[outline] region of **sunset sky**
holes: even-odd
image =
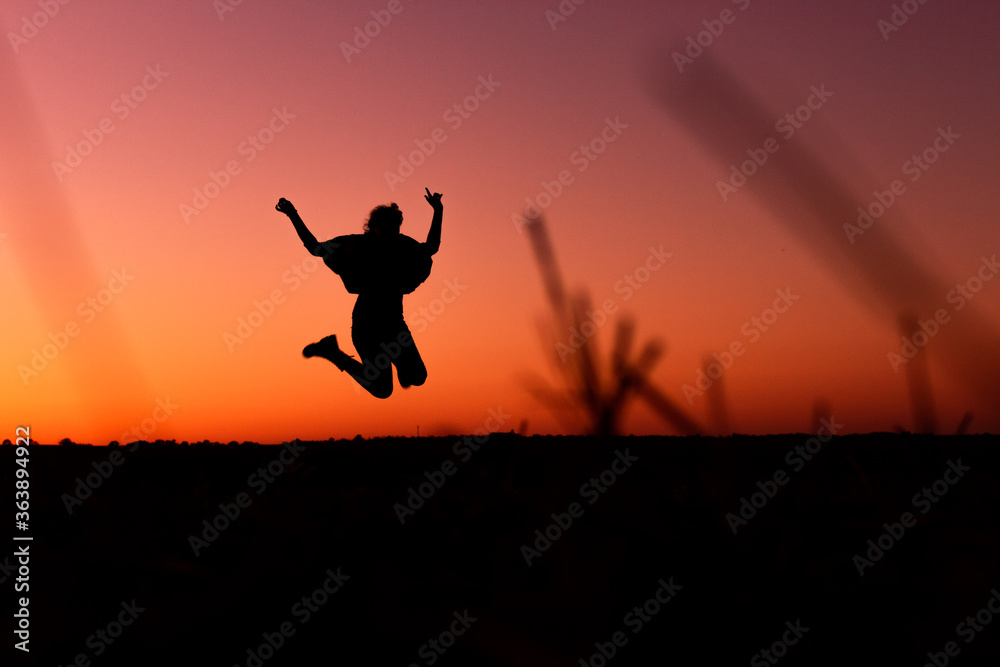
[[[944,312],[925,349],[939,430],[952,432],[969,411],[974,432],[999,430],[1000,284],[991,260],[1000,252],[996,167],[1000,7],[994,2],[868,2],[563,0],[337,2],[252,0],[104,1],[8,0],[2,4],[0,210],[2,424],[31,424],[36,440],[105,443],[145,424],[147,439],[281,442],[295,438],[471,433],[497,412],[507,415],[500,431],[527,425],[527,433],[583,433],[584,422],[559,419],[526,390],[532,373],[558,383],[556,350],[537,325],[551,315],[528,235],[516,222],[528,200],[541,205],[566,285],[614,308],[593,338],[605,357],[623,313],[637,323],[635,347],[657,337],[666,345],[650,381],[700,423],[710,423],[706,397],[690,393],[706,355],[743,345],[722,379],[731,429],[746,433],[807,431],[817,399],[826,401],[844,433],[915,427],[904,364],[891,364],[889,353],[900,353],[899,303],[925,322]],[[402,232],[424,241],[431,218],[423,188],[444,194],[443,240],[429,280],[404,300],[404,313],[429,372],[427,384],[374,399],[327,361],[302,358],[302,346],[335,332],[349,354],[352,302],[338,277],[308,255],[275,202],[287,197],[319,239],[359,232],[370,208],[395,200],[404,213]],[[638,434],[677,432],[638,400],[624,414],[623,431]],[[892,197],[885,213],[859,234],[819,232],[857,223],[856,209]],[[731,171],[755,155],[763,161],[743,183]]]

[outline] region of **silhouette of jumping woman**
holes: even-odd
[[[358,295],[352,316],[352,342],[361,358],[360,362],[339,349],[335,334],[303,348],[304,357],[322,357],[349,374],[365,389],[378,398],[389,398],[393,389],[391,365],[395,365],[400,386],[423,385],[427,372],[403,317],[402,298],[426,280],[431,270],[432,256],[439,250],[443,210],[440,193],[431,193],[427,188],[425,198],[434,210],[427,241],[422,243],[399,232],[403,217],[396,203],[374,207],[364,227],[364,233],[340,236],[322,243],[309,231],[291,202],[282,197],[275,208],[289,217],[306,249],[314,256],[321,257],[326,265],[340,276],[348,292]]]

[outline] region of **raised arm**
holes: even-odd
[[[426,244],[431,255],[435,254],[439,250],[441,238],[441,230],[443,211],[443,206],[441,202],[442,195],[438,193],[431,194],[430,190],[425,188],[426,193],[425,198],[432,207],[434,211],[430,230],[427,237]]]
[[[288,200],[281,198],[275,208],[289,217],[292,222],[299,237],[306,248],[312,255],[321,256],[325,255],[325,249],[317,240],[315,236],[309,231],[294,207]]]

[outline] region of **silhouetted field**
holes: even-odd
[[[45,446],[32,449],[32,658],[35,664],[70,665],[83,653],[90,664],[299,665],[578,665],[773,664],[757,653],[767,648],[785,665],[922,665],[953,640],[960,665],[994,664],[1000,653],[1000,614],[971,635],[958,625],[984,608],[1000,583],[1000,452],[996,436],[943,437],[888,434],[835,437],[807,461],[794,450],[805,445],[809,435],[717,438],[623,437],[529,437],[495,433],[476,451],[459,438],[396,438],[263,446],[145,444],[117,447]],[[134,599],[138,612],[109,644],[98,638]],[[860,573],[857,561],[881,536],[884,553]],[[411,490],[430,496],[399,520]],[[762,506],[736,524],[743,497]],[[3,489],[13,489],[12,465],[3,465]],[[523,546],[538,548],[527,565]],[[96,489],[85,499],[88,474]]]

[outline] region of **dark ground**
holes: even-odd
[[[282,446],[144,445],[118,448],[122,463],[69,513],[64,501],[115,449],[84,446],[32,447],[31,664],[70,665],[81,653],[90,664],[177,665],[574,665],[773,664],[754,655],[778,642],[781,665],[924,665],[951,640],[959,652],[950,665],[1000,665],[1000,613],[974,633],[960,622],[985,608],[1000,580],[1000,439],[994,436],[936,437],[888,434],[836,437],[797,472],[785,456],[809,436],[706,438],[609,438],[493,436],[465,462],[452,450],[457,438],[392,439],[311,443],[263,489],[254,471],[278,458]],[[393,507],[450,458],[456,470],[402,526]],[[787,483],[734,535],[725,517],[782,469]],[[861,577],[854,560],[908,510],[917,521]],[[188,539],[244,492],[251,503],[196,556]],[[575,501],[583,514],[527,566],[521,550]],[[349,579],[306,619],[296,604],[338,570]],[[624,450],[637,459],[601,494],[580,487],[607,469]],[[111,645],[90,636],[111,624],[132,599],[142,611]],[[968,469],[934,502],[912,499],[960,460]],[[441,656],[428,646],[465,610],[475,621]],[[658,593],[660,579],[675,585],[673,598],[641,623],[625,616]],[[2,514],[12,519],[14,447],[2,447]],[[248,656],[285,622],[295,631],[262,663]],[[14,572],[2,571],[6,626],[12,630]],[[780,644],[787,622],[809,628],[784,654]],[[606,662],[595,647],[620,631],[625,641]],[[6,631],[3,664],[27,664]]]

